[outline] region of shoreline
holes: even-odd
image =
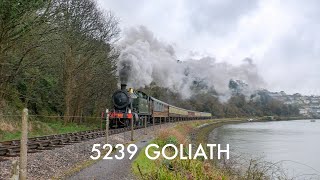
[[[201,143],[206,144],[208,143],[209,134],[215,129],[224,125],[231,124],[235,124],[248,122],[245,120],[238,120],[234,119],[236,120],[232,120],[215,122],[208,124],[205,126],[204,126],[197,128],[191,132],[190,137],[191,135],[191,143],[197,145]],[[258,122],[266,122],[264,121],[255,121]]]
[[[225,166],[225,162],[221,163],[214,161],[214,164],[218,167],[222,166],[222,170],[225,167],[232,172],[240,172],[240,174],[248,174],[248,176],[255,176],[255,171],[261,173],[262,177],[268,178],[269,177],[273,177],[274,175],[278,175],[285,178],[285,177],[294,179],[300,176],[306,178],[310,176],[311,177],[307,179],[314,179],[314,175],[317,179],[320,177],[316,168],[310,164],[304,163],[299,163],[304,161],[292,160],[284,160],[280,159],[276,160],[265,159],[258,156],[254,156],[254,153],[250,152],[249,156],[243,156],[243,154],[239,156],[233,156],[236,158],[232,160]],[[200,143],[217,143],[218,132],[214,130],[217,128],[224,126],[222,125],[234,124],[236,125],[242,123],[252,123],[247,121],[232,121],[228,122],[224,122],[214,123],[201,128],[198,128],[193,136],[195,136],[192,142],[193,145],[197,145]],[[299,172],[299,168],[292,168],[290,173],[284,171],[286,167],[281,162],[287,162],[292,162],[304,166],[305,170]],[[309,123],[310,119],[281,119],[283,120],[269,121],[253,121],[259,123],[269,122],[278,123],[291,121],[295,120],[300,121],[306,121],[302,123]],[[245,167],[242,169],[237,168],[241,166]],[[314,120],[319,120],[318,118]]]
[[[211,132],[215,129],[224,125],[231,124],[247,123],[256,122],[272,122],[287,121],[302,120],[299,116],[299,118],[288,117],[286,118],[282,117],[276,120],[268,120],[262,119],[250,122],[245,119],[241,118],[232,120],[223,120],[215,119],[213,120],[217,120],[217,122],[213,122],[208,124],[207,125],[196,128],[190,133],[192,144],[207,143],[208,143],[208,139]],[[311,119],[307,119],[305,120],[309,120]]]
[[[177,158],[170,160],[161,157],[156,160],[151,160],[146,157],[145,153],[140,152],[136,160],[132,164],[132,169],[137,179],[183,179],[192,177],[196,179],[234,179],[233,173],[227,172],[226,169],[222,169],[216,166],[208,161],[201,158],[185,160],[183,159]],[[210,120],[198,121],[192,121],[180,123],[170,129],[164,130],[159,133],[156,137],[153,143],[157,144],[161,148],[168,143],[177,145],[186,143],[195,145],[201,139],[207,139],[205,135],[213,129],[221,126],[227,124],[231,124],[247,122],[242,118],[238,119],[214,119]],[[172,153],[169,149],[166,153]],[[195,169],[190,167],[197,167]]]
[[[259,164],[260,162],[253,160],[249,161],[252,162],[240,172],[237,160],[228,162],[222,160],[221,162],[213,160],[213,161],[201,158],[185,160],[178,158],[168,160],[162,157],[154,161],[147,158],[145,154],[140,152],[136,160],[132,164],[132,169],[137,179],[180,179],[192,177],[197,179],[246,179],[252,177],[258,177],[261,179],[270,179],[273,174],[269,174],[270,169],[265,169],[265,165],[271,165],[266,162],[263,164]],[[216,128],[229,124],[249,123],[246,119],[242,118],[237,119],[215,119],[204,121],[197,121],[178,123],[172,128],[161,131],[156,137],[153,143],[157,144],[160,148],[164,147],[168,143],[177,145],[182,144],[193,144],[194,148],[201,144],[203,145],[208,143],[210,133]],[[254,122],[272,122],[268,120],[260,120]],[[169,150],[165,152],[172,155],[172,151]],[[195,169],[190,167],[197,167]]]
[[[197,179],[269,179],[275,175],[280,175],[280,177],[286,177],[286,174],[281,174],[283,169],[269,162],[256,159],[248,159],[249,164],[239,168],[241,164],[241,159],[233,159],[230,161],[226,161],[224,157],[218,160],[212,159],[212,160],[200,158],[187,160],[179,158],[169,160],[162,157],[155,160],[148,159],[145,154],[140,152],[136,160],[132,164],[133,173],[135,174],[137,179],[187,179],[191,177]],[[250,123],[247,119],[238,118],[240,119],[215,119],[204,121],[179,122],[174,126],[169,129],[163,130],[158,134],[153,142],[161,148],[165,146],[165,144],[173,144],[177,145],[182,144],[191,144],[195,147],[199,147],[199,144],[206,145],[210,140],[210,133],[213,133],[216,128],[229,124]],[[275,121],[265,120],[253,121],[256,122],[277,122]],[[172,155],[172,151],[168,150],[166,152]],[[204,148],[207,154],[208,149]]]

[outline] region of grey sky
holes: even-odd
[[[127,28],[132,26],[143,25],[153,32],[158,38],[173,45],[177,55],[181,59],[192,57],[210,56],[215,57],[217,61],[225,61],[232,64],[240,64],[244,58],[249,57],[257,64],[260,73],[266,83],[266,88],[275,91],[283,90],[289,93],[299,92],[305,94],[320,94],[320,1],[314,0],[303,1],[297,0],[286,1],[266,0],[244,0],[240,1],[232,0],[214,0],[210,1],[176,0],[99,0],[99,5],[104,9],[113,11],[121,21],[121,28]]]

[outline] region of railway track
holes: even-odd
[[[44,136],[40,137],[28,138],[28,144],[27,142],[28,149],[28,153],[33,153],[40,152],[44,150],[49,150],[71,144],[76,143],[82,142],[87,140],[101,137],[105,136],[105,131],[98,129],[94,130],[91,130],[72,133],[53,135]],[[8,141],[0,142],[0,156],[12,157],[19,156],[20,148],[20,140],[10,140],[12,141]],[[125,128],[115,129],[110,129],[108,134],[110,135],[117,134],[127,131],[131,130],[130,126]],[[144,127],[145,126],[141,126],[139,127],[135,127],[135,129],[139,129]]]

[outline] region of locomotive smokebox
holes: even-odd
[[[126,90],[126,88],[127,84],[121,83],[121,90]]]

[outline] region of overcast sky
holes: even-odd
[[[122,29],[134,26],[143,25],[153,32],[156,37],[174,46],[179,60],[190,57],[213,56],[219,61],[225,61],[232,64],[240,64],[244,58],[249,57],[253,59],[266,83],[266,88],[273,91],[283,90],[289,93],[299,92],[305,94],[315,94],[320,95],[320,1],[314,0],[303,1],[299,0],[284,1],[274,0],[212,0],[208,1],[180,0],[98,0],[99,5],[106,10],[110,10],[121,20],[120,25]]]

